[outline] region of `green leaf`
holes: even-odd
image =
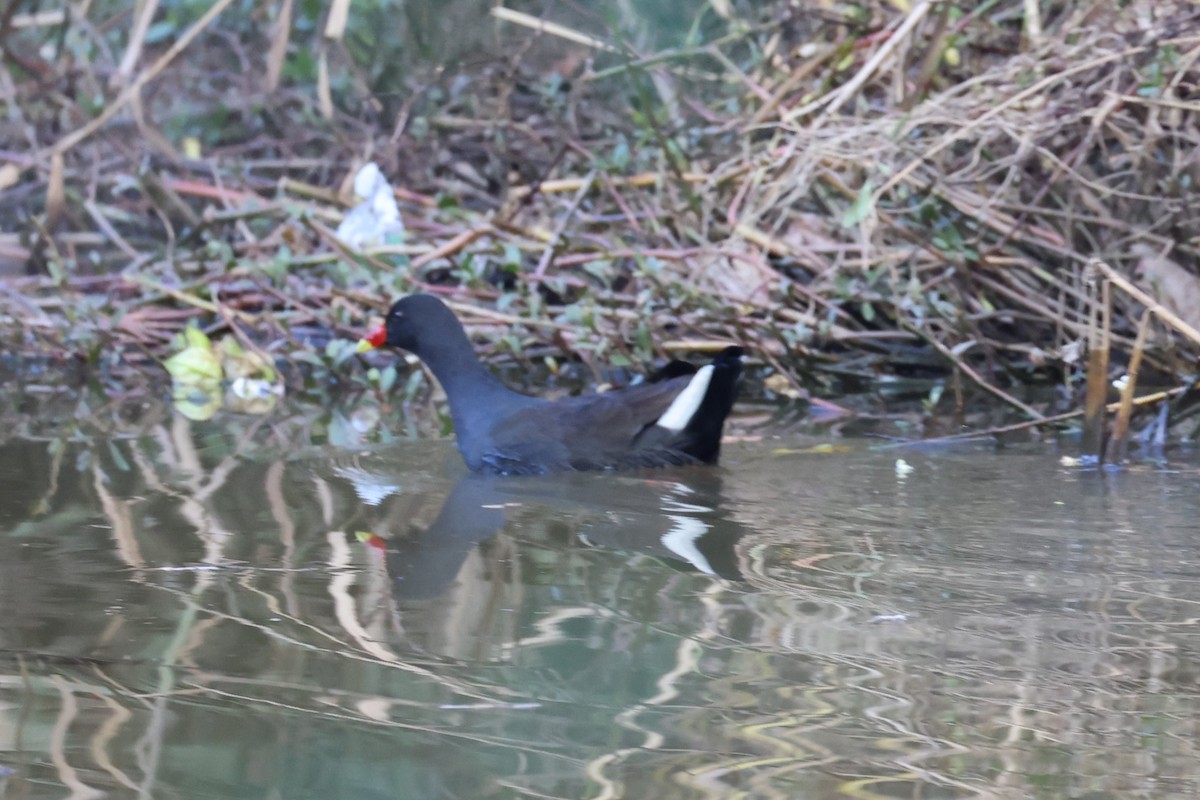
[[[603,284],[607,285],[611,282],[613,270],[611,262],[607,261],[589,261],[583,265],[583,270],[595,278]]]
[[[380,372],[379,379],[379,387],[381,392],[386,393],[390,391],[395,384],[398,376],[397,368],[393,365],[390,365]]]
[[[849,228],[859,224],[874,211],[873,195],[874,191],[873,180],[868,179],[861,188],[855,201],[846,211],[841,221],[843,227]]]
[[[425,376],[422,370],[418,369],[411,372],[405,384],[403,395],[407,400],[411,400],[415,398],[425,380]]]
[[[202,421],[210,419],[215,415],[221,404],[221,397],[219,391],[219,382],[209,383],[177,383],[173,396],[173,401],[175,409],[186,418],[195,421]]]
[[[629,164],[630,158],[630,149],[628,143],[622,136],[614,147],[609,160],[615,171],[620,172],[625,171]]]
[[[114,441],[109,440],[108,445],[110,455],[117,469],[127,473],[131,471],[131,467]]]
[[[221,365],[208,337],[196,327],[190,326],[184,330],[183,336],[185,345],[183,349],[163,362],[163,365],[176,383],[219,382],[222,376]]]

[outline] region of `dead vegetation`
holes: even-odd
[[[584,13],[540,20],[500,9],[484,26],[497,57],[425,74],[382,93],[344,45],[347,4],[334,3],[317,39],[318,81],[302,86],[279,77],[304,44],[289,27],[291,3],[259,35],[231,23],[221,1],[164,46],[145,48],[139,18],[64,18],[41,25],[11,5],[0,22],[7,118],[0,126],[0,255],[31,273],[2,279],[0,326],[10,352],[85,362],[107,376],[159,365],[188,321],[278,361],[291,382],[353,379],[350,339],[397,294],[429,290],[450,298],[500,360],[603,367],[645,363],[672,353],[744,341],[762,361],[766,392],[838,394],[892,376],[953,377],[928,406],[963,413],[976,397],[999,398],[1025,425],[1082,412],[1090,360],[1092,420],[1136,351],[1138,378],[1125,390],[1131,408],[1147,381],[1177,398],[1171,424],[1184,424],[1200,345],[1200,215],[1195,188],[1200,180],[1200,8],[1189,2],[867,2],[840,5],[782,1],[765,4],[716,3],[697,13],[696,36],[676,48],[647,53]],[[350,204],[350,180],[365,161],[377,162],[394,187],[405,234],[359,251],[333,233]],[[40,58],[54,37],[123,25],[130,33],[106,65]],[[195,135],[167,135],[163,109],[178,109],[181,97],[227,124]],[[256,70],[250,78],[220,71],[229,50]],[[1062,387],[1048,405],[1027,392],[1037,385]],[[104,102],[88,109],[80,87],[95,88]]]

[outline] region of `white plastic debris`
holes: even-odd
[[[393,188],[373,161],[360,168],[354,179],[354,192],[364,200],[348,212],[337,229],[336,234],[340,240],[350,247],[357,250],[381,243],[402,241],[405,231],[395,199]]]
[[[246,400],[267,398],[273,396],[278,397],[283,395],[283,386],[262,379],[239,376],[232,381],[230,388],[232,393],[239,398]]]

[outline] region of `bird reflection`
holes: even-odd
[[[719,474],[710,469],[685,468],[656,472],[647,477],[569,474],[528,480],[470,475],[459,480],[430,525],[418,534],[388,541],[385,560],[396,599],[427,600],[441,597],[457,582],[467,559],[502,529],[514,530],[538,518],[565,521],[577,541],[589,546],[654,555],[674,567],[733,580],[741,579],[735,547],[744,531],[722,511]]]

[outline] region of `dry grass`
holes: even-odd
[[[1140,376],[1186,394],[1200,346],[1200,214],[1195,202],[1200,173],[1200,8],[1189,2],[956,3],[863,2],[840,15],[819,3],[777,3],[750,19],[729,8],[720,35],[704,45],[652,54],[584,46],[562,30],[506,25],[516,56],[421,84],[385,119],[349,115],[317,102],[330,123],[293,136],[212,147],[208,158],[144,157],[172,147],[139,110],[149,86],[188,80],[178,47],[147,58],[99,114],[51,138],[48,111],[30,100],[31,84],[9,77],[2,91],[25,110],[21,125],[0,126],[0,157],[20,171],[0,198],[4,253],[30,263],[37,275],[5,279],[0,316],[8,348],[119,366],[155,364],[180,326],[192,318],[216,334],[230,328],[282,361],[337,369],[345,354],[327,340],[352,335],[402,291],[434,291],[449,297],[500,358],[578,360],[593,366],[644,361],[734,338],[751,346],[778,392],[824,376],[824,392],[839,389],[831,375],[958,374],[1031,420],[1080,405],[1094,297],[1112,294],[1108,328],[1114,371],[1128,362],[1144,309],[1154,306]],[[408,233],[404,244],[352,254],[330,233],[347,205],[346,180],[366,157],[379,162],[396,187]],[[567,86],[521,61],[534,45],[564,48]],[[1021,398],[1024,385],[1065,385],[1066,407],[1048,408]],[[298,120],[294,89],[267,110]],[[278,33],[261,51],[276,62],[284,51]],[[209,26],[203,19],[177,43]]]

